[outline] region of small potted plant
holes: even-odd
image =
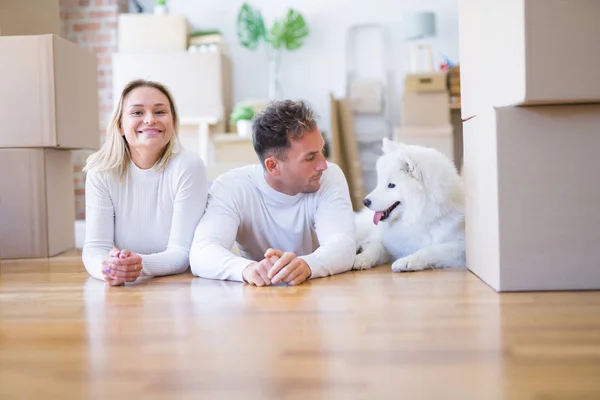
[[[251,106],[243,104],[237,104],[231,114],[230,118],[230,122],[236,126],[237,132],[239,136],[244,137],[252,137],[252,123],[251,121],[255,114],[254,110]]]
[[[167,14],[166,0],[156,0],[156,3],[154,9],[154,14],[161,15]]]

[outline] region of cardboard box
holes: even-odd
[[[0,170],[4,171],[0,176],[0,256],[4,259],[27,258],[41,258],[53,256],[73,248],[75,244],[75,206],[72,156],[70,151],[38,148],[36,149],[0,149]]]
[[[98,92],[96,59],[94,55],[72,43],[53,35],[41,35],[37,36],[20,36],[0,37],[0,120],[4,129],[0,130],[0,147],[24,148],[29,147],[59,147],[73,149],[95,149],[100,146]]]
[[[567,106],[511,107],[490,109],[464,123],[464,168],[466,215],[467,267],[497,291],[518,291],[600,289],[600,247],[598,243],[600,220],[600,187],[598,183],[600,138],[600,105],[573,105]]]
[[[0,3],[0,36],[35,35],[52,34],[60,36],[60,15],[59,0],[2,0]]]
[[[405,92],[414,92],[418,93],[433,92],[445,92],[447,89],[447,73],[443,72],[434,72],[430,73],[415,73],[407,74],[405,78]]]
[[[207,167],[207,173],[209,180],[213,180],[221,174],[235,168],[259,163],[259,160],[254,150],[251,137],[242,137],[234,133],[220,133],[211,135],[211,150],[212,154],[210,163]],[[184,138],[180,136],[182,144],[186,146],[185,140],[189,138]]]
[[[119,95],[126,84],[135,79],[147,79],[157,81],[167,86],[173,95],[181,118],[212,117],[222,120],[228,119],[227,106],[226,101],[231,98],[230,93],[231,89],[228,58],[219,52],[205,53],[193,53],[181,52],[171,54],[167,56],[154,54],[128,54],[118,53],[113,55],[113,99],[116,105],[119,99]]]
[[[407,127],[403,126],[394,128],[394,140],[412,145],[416,145],[433,148],[439,151],[446,156],[452,161],[454,161],[454,149],[453,126],[450,124],[433,127]]]
[[[487,107],[496,106],[553,104],[596,102],[600,101],[600,81],[597,67],[600,62],[600,25],[597,20],[600,15],[600,0],[504,0],[459,0],[459,38],[462,109],[463,120],[476,115]]]
[[[436,127],[442,125],[446,125],[450,123],[450,101],[449,94],[445,92],[418,93],[412,92],[404,92],[402,100],[402,125],[406,126],[425,127]]]
[[[449,80],[458,79],[460,79],[460,65],[456,65],[448,68],[448,74]]]
[[[122,53],[145,53],[178,52],[187,50],[188,32],[186,18],[182,15],[170,15],[136,14],[125,13],[118,16],[118,51]]]
[[[460,96],[461,91],[460,82],[456,83],[452,83],[449,88],[449,92],[450,96],[455,97]]]
[[[224,133],[226,134],[216,134],[212,135],[212,141],[214,148],[214,161],[217,163],[234,163],[255,164],[260,162],[253,147],[253,142],[251,137],[242,137],[237,134]]]
[[[200,51],[200,46],[216,45],[219,51],[225,54],[229,54],[228,46],[221,34],[215,33],[211,34],[207,34],[199,36],[188,36],[188,50],[190,45],[199,48],[196,50]]]

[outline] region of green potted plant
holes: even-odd
[[[156,3],[154,9],[154,14],[158,14],[160,15],[167,14],[166,0],[156,0]]]
[[[239,136],[244,137],[252,137],[252,123],[251,121],[255,114],[254,110],[251,106],[243,104],[237,104],[234,108],[231,114],[230,118],[230,122],[236,126],[237,132]]]
[[[273,21],[270,30],[266,28],[263,18],[259,9],[252,6],[245,2],[239,11],[237,21],[237,34],[241,44],[245,47],[251,50],[257,49],[261,42],[264,42],[267,48],[267,55],[269,63],[269,83],[268,96],[269,100],[274,100],[280,97],[281,93],[280,71],[281,59],[281,54],[284,49],[288,51],[293,51],[302,47],[305,39],[309,32],[304,18],[301,13],[293,9],[289,9],[283,19]]]

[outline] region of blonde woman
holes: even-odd
[[[112,286],[134,281],[141,276],[158,276],[183,273],[189,265],[189,253],[195,229],[204,212],[207,200],[207,181],[204,163],[198,155],[182,149],[178,143],[178,116],[172,96],[164,86],[156,82],[137,80],[129,83],[123,91],[106,133],[106,140],[101,149],[89,157],[84,169],[87,173],[85,190],[86,194],[86,235],[82,256],[85,267],[91,276],[104,280]]]

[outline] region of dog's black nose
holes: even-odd
[[[364,206],[369,207],[371,204],[371,200],[367,198],[366,197],[363,201]]]

